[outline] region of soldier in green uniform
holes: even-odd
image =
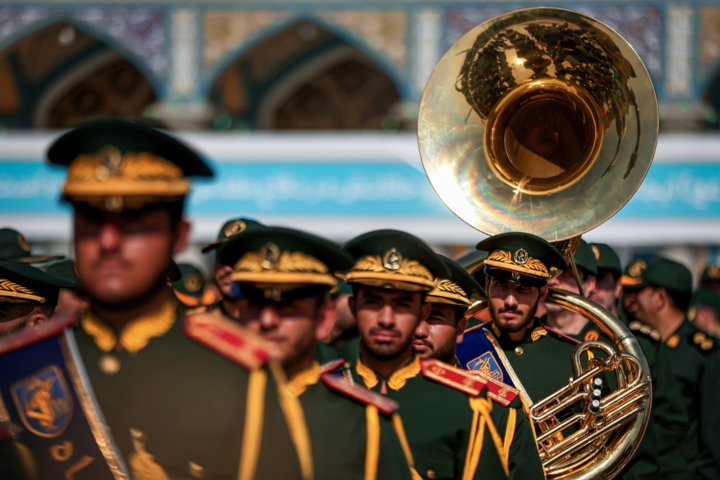
[[[427,294],[425,301],[433,306],[430,315],[426,320],[420,321],[414,333],[413,347],[422,359],[434,358],[451,365],[457,365],[456,352],[457,344],[462,342],[463,337],[468,318],[485,305],[485,292],[473,277],[457,263],[442,255],[438,255],[446,265],[450,274],[448,278],[438,278],[434,289]],[[516,418],[514,431],[506,431],[503,440],[503,445],[510,445],[508,461],[510,477],[514,479],[544,478],[543,470],[537,451],[537,447],[531,426],[524,412],[521,400],[517,397],[511,402],[501,402],[502,405],[517,410],[511,414]],[[501,389],[511,387],[490,377],[480,373],[488,383],[491,398],[497,401],[502,400],[491,394]]]
[[[44,324],[51,319],[58,301],[60,288],[71,288],[77,285],[73,282],[56,277],[30,265],[0,261],[0,338]]]
[[[514,431],[514,417],[510,410],[488,400],[487,384],[482,378],[454,368],[434,359],[422,360],[413,350],[413,334],[420,320],[428,319],[432,306],[424,302],[424,295],[435,287],[435,278],[448,278],[447,267],[429,247],[412,235],[394,230],[382,230],[364,234],[348,242],[342,249],[354,257],[355,263],[346,275],[346,281],[353,285],[354,296],[349,300],[360,332],[360,355],[342,368],[344,375],[400,403],[407,437],[417,473],[424,479],[480,479],[505,478],[509,471],[508,463],[509,447],[501,441],[507,431]],[[510,401],[515,395],[508,389],[506,399]]]
[[[237,297],[237,292],[233,291],[233,283],[230,277],[232,273],[231,266],[221,264],[218,260],[216,254],[213,270],[213,284],[220,294],[222,298],[214,305],[206,310],[210,311],[218,308],[226,317],[237,320],[241,299]],[[235,218],[225,222],[218,233],[216,241],[207,245],[202,249],[202,253],[216,252],[219,247],[231,237],[248,229],[252,229],[262,227],[262,224],[254,220],[246,218]]]
[[[651,417],[643,442],[634,460],[646,449],[650,452],[649,463],[658,465],[660,476],[669,479],[682,479],[688,465],[677,446],[683,443],[688,434],[689,417],[685,410],[680,393],[680,387],[673,375],[666,349],[662,347],[659,332],[634,320],[629,324],[646,358],[652,378],[653,390]],[[613,314],[618,316],[618,306],[623,287],[621,279],[623,272],[619,257],[611,247],[605,244],[594,243],[590,245],[597,257],[598,267],[597,281],[591,299],[605,308]],[[643,470],[654,476],[652,467]],[[654,436],[653,448],[647,445]]]
[[[715,291],[720,292],[720,266],[716,265],[708,265],[703,271],[700,281],[700,286],[702,287],[714,289]]]
[[[716,339],[720,339],[720,293],[708,287],[703,287],[694,292],[693,295],[690,309],[688,311],[688,318],[697,327]]]
[[[649,262],[639,278],[640,282],[630,287],[637,294],[637,310],[635,314],[638,321],[658,331],[660,338],[667,350],[673,374],[680,386],[685,410],[689,416],[688,436],[686,441],[676,447],[681,451],[688,464],[685,470],[685,478],[717,478],[718,472],[707,439],[717,436],[717,430],[708,432],[704,418],[714,416],[720,401],[720,390],[717,379],[707,378],[706,371],[712,371],[720,358],[715,342],[689,322],[686,315],[692,292],[692,277],[690,271],[679,263],[663,258],[658,258]]]
[[[331,299],[335,305],[337,316],[335,325],[328,338],[318,343],[317,356],[322,363],[340,358],[358,358],[360,340],[356,322],[348,306],[348,302],[349,298],[352,294],[352,287],[343,281],[331,294]]]
[[[33,255],[30,245],[24,236],[16,230],[11,228],[0,228],[0,261],[6,261],[16,263],[40,263],[64,259],[64,256],[48,255]]]
[[[317,342],[327,336],[335,322],[335,307],[327,295],[339,280],[333,273],[346,270],[353,260],[333,244],[319,237],[292,229],[269,227],[245,232],[232,238],[219,249],[218,258],[221,263],[233,266],[232,279],[238,283],[244,299],[241,305],[241,323],[274,345],[288,379],[288,388],[302,402],[311,444],[315,479],[411,479],[410,468],[398,434],[407,445],[396,403],[362,387],[348,383],[341,376],[326,374],[344,360],[321,366],[315,358]]]
[[[91,303],[75,330],[76,345],[98,405],[122,457],[126,460],[133,479],[238,478],[244,479],[311,478],[312,464],[303,427],[296,419],[301,408],[296,399],[285,393],[283,380],[262,366],[271,354],[262,339],[234,323],[215,316],[185,316],[167,281],[173,255],[185,249],[190,225],[182,218],[184,199],[190,188],[189,176],[211,177],[212,172],[196,154],[172,137],[142,125],[119,120],[105,120],[88,123],[65,134],[52,145],[48,153],[49,163],[67,166],[67,177],[62,193],[74,208],[75,257],[78,275]],[[82,471],[77,471],[72,478],[83,479]]]
[[[635,315],[637,311],[637,290],[632,287],[640,283],[642,273],[647,266],[647,262],[642,259],[636,259],[627,265],[621,277],[621,282],[623,289],[621,300],[618,305],[618,317],[628,325],[634,320],[636,320]]]

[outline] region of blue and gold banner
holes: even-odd
[[[492,333],[481,326],[465,331],[461,344],[457,344],[456,355],[457,361],[463,370],[478,370],[485,375],[520,391],[522,402],[528,405],[532,403],[495,338]]]
[[[17,441],[30,452],[39,479],[116,480],[128,478],[93,397],[76,350],[72,330],[66,327],[73,322],[69,320],[55,320],[46,328],[33,330],[9,337],[0,342],[0,421],[9,426]]]

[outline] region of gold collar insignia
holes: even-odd
[[[168,332],[176,320],[177,305],[173,299],[168,299],[159,309],[144,316],[138,317],[124,326],[118,337],[109,325],[88,311],[81,320],[81,326],[88,335],[92,336],[99,349],[105,352],[112,350],[118,342],[130,354],[135,354],[146,346],[152,338],[160,337]]]
[[[491,328],[496,337],[499,339],[501,335],[501,332],[499,328],[494,322],[492,323],[491,324]]]
[[[543,278],[551,278],[546,265],[541,261],[529,256],[525,250],[520,249],[513,255],[508,251],[500,250],[496,251],[489,255],[485,262],[486,265],[497,267],[502,269],[514,271],[528,275]]]
[[[321,374],[321,369],[318,361],[316,359],[311,366],[296,373],[288,380],[287,385],[288,388],[293,395],[297,397],[301,396],[306,390],[308,386],[316,384],[320,378]]]
[[[400,389],[405,385],[407,380],[416,376],[420,373],[421,369],[420,359],[419,355],[415,355],[412,361],[391,374],[387,382],[388,387],[396,391]],[[377,385],[379,381],[375,372],[363,363],[360,357],[358,357],[357,366],[357,372],[364,382],[367,388],[371,389]]]
[[[540,326],[538,326],[532,331],[531,336],[532,341],[534,342],[541,338],[543,336],[547,335],[547,331],[544,327]]]

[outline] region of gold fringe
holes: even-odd
[[[374,371],[363,363],[360,357],[358,357],[357,364],[357,371],[358,375],[362,378],[367,388],[371,389],[377,385],[379,381],[377,376]]]
[[[378,467],[379,450],[380,442],[380,431],[379,416],[377,407],[373,405],[366,405],[367,431],[367,441],[366,450],[365,471],[364,480],[376,480]]]
[[[319,362],[315,360],[310,367],[297,373],[287,382],[287,386],[291,393],[297,397],[301,396],[306,390],[308,386],[316,384],[319,380],[321,375],[321,370]]]
[[[276,382],[280,404],[286,418],[292,439],[297,452],[300,464],[302,476],[304,480],[312,480],[314,476],[311,443],[303,410],[298,398],[293,395],[288,388],[284,371],[278,361],[273,359],[267,363]]]
[[[262,431],[264,412],[264,399],[267,380],[267,372],[260,369],[251,371],[248,387],[245,421],[241,451],[238,480],[252,480],[255,476],[262,437]]]
[[[516,419],[517,411],[513,408],[509,408],[509,414],[505,434],[501,458],[501,460],[506,467],[506,473],[508,470],[509,466],[509,453],[514,437],[514,432],[516,423]]]

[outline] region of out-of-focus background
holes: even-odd
[[[69,211],[57,201],[64,171],[43,165],[45,148],[62,130],[84,119],[111,114],[146,119],[166,126],[208,158],[216,174],[213,182],[196,182],[188,212],[193,222],[193,245],[181,258],[208,267],[212,259],[203,258],[199,247],[213,240],[224,220],[238,215],[309,230],[341,242],[367,230],[390,227],[415,233],[449,256],[461,255],[484,237],[452,214],[436,196],[421,167],[415,132],[418,107],[425,84],[441,55],[470,28],[505,11],[534,6],[534,2],[368,0],[356,2],[326,0],[226,1],[82,1],[61,3],[26,1],[0,4],[0,226],[12,226],[26,235],[36,253],[72,254]],[[683,262],[698,274],[706,263],[718,262],[720,239],[720,5],[717,1],[695,2],[597,0],[593,2],[551,2],[555,6],[579,10],[612,26],[632,44],[649,69],[660,103],[661,133],[653,166],[638,193],[621,212],[585,238],[615,246],[624,263],[659,253]]]

